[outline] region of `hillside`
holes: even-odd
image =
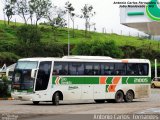
[[[158,41],[150,40],[136,37],[119,35],[115,34],[106,34],[94,32],[89,32],[88,36],[86,39],[84,36],[84,31],[82,30],[75,30],[75,36],[73,39],[72,34],[72,29],[70,29],[70,40],[71,48],[73,48],[78,44],[84,42],[89,42],[93,40],[98,41],[114,41],[114,42],[118,47],[122,48],[122,51],[127,52],[124,54],[129,54],[127,53],[128,48],[126,50],[126,45],[127,47],[131,48],[135,48],[132,50],[139,48],[145,49],[144,51],[148,50],[156,52],[156,54],[159,54],[160,52],[160,42]],[[8,27],[8,25],[4,25],[4,21],[0,21],[0,52],[7,52],[14,53],[14,55],[12,55],[16,58],[21,57],[25,57],[27,56],[20,55],[15,52],[12,52],[17,49],[19,48],[15,48],[15,45],[19,43],[19,42],[16,36],[16,32],[18,27],[22,25],[22,23],[12,23],[12,21]],[[55,43],[62,44],[65,46],[65,52],[67,48],[68,38],[68,29],[66,28],[59,28],[56,32],[56,34],[58,35],[54,36],[54,33],[51,27],[49,26],[41,25],[37,26],[39,27],[42,34],[41,37],[41,42],[48,45],[51,44],[54,46]],[[0,56],[2,60],[2,53],[0,53],[1,54]],[[124,55],[124,57],[129,57],[126,55]],[[66,54],[66,52],[62,53],[65,54]],[[38,55],[41,56],[41,54]],[[140,57],[142,56],[137,56]]]
[[[160,46],[160,42],[158,41],[151,40],[135,37],[130,36],[126,36],[114,34],[107,34],[92,32],[89,33],[89,37],[87,38],[84,37],[84,31],[82,30],[75,30],[75,36],[73,39],[72,34],[72,29],[70,29],[70,43],[72,44],[76,44],[83,41],[96,40],[104,41],[111,40],[115,42],[118,46],[122,46],[127,45],[138,47],[143,46],[148,46],[152,49],[157,50],[159,50]],[[17,24],[11,22],[10,26],[6,26],[4,25],[4,21],[0,20],[0,41],[10,42],[17,42],[16,33],[16,28],[22,24],[20,23],[15,23]],[[46,26],[40,25],[39,26],[42,32],[42,41],[45,42],[50,42],[55,41],[54,37],[53,36],[53,32],[50,26]],[[56,42],[68,43],[68,33],[67,29],[63,28],[61,29],[59,29],[57,33],[58,33]]]

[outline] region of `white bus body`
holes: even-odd
[[[31,101],[35,104],[38,104],[40,102],[46,102],[50,101],[54,103],[52,104],[58,105],[60,100],[75,100],[94,99],[96,102],[101,103],[106,101],[111,102],[115,101],[116,102],[123,102],[121,101],[131,102],[133,99],[149,97],[150,93],[151,71],[150,61],[145,59],[114,59],[110,57],[92,56],[66,56],[62,58],[29,58],[21,59],[18,61],[14,71],[12,89],[12,97],[16,99],[23,100],[27,100]]]

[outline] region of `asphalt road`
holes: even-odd
[[[77,101],[69,101],[61,102],[59,106],[54,106],[50,103],[41,103],[38,105],[34,105],[29,101],[8,100],[4,100],[0,101],[0,113],[1,115],[0,120],[1,120],[4,115],[4,117],[8,115],[12,117],[14,117],[12,115],[18,116],[19,119],[40,120],[44,120],[50,119],[48,120],[59,119],[63,119],[65,120],[67,118],[71,120],[80,117],[80,120],[83,120],[83,117],[86,118],[88,117],[88,119],[94,117],[93,114],[160,114],[160,89],[152,89],[150,98],[141,99],[137,99],[135,100],[131,103],[110,103],[96,104],[93,100]],[[92,116],[90,115],[87,116],[87,114],[92,114]],[[73,115],[67,115],[69,114],[75,114]]]

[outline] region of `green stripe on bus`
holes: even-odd
[[[99,77],[60,77],[59,84],[99,84]],[[58,81],[56,78],[58,77],[53,77],[52,80],[52,84],[53,84],[57,83],[55,81],[59,82]]]
[[[85,79],[84,83],[87,84],[99,84],[99,77],[91,77],[87,78],[89,77],[84,77],[84,81]]]
[[[112,81],[113,77],[108,77],[106,83],[107,84],[112,84]]]
[[[127,80],[128,77],[122,77],[122,84],[126,84]]]
[[[108,92],[108,89],[109,85],[106,85],[106,92]]]
[[[66,76],[64,77],[62,76],[58,78],[58,77],[53,76],[52,79],[52,84],[99,84],[99,78],[101,77],[83,77],[85,76],[81,77],[80,76],[74,77],[66,77]],[[151,78],[149,77],[122,77],[121,82],[121,84],[150,84],[151,82]],[[113,81],[114,77],[108,77],[106,81],[106,84],[112,84],[112,79]]]

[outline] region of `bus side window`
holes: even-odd
[[[101,73],[101,68],[100,63],[85,63],[85,68],[84,66],[85,70],[84,68],[84,74],[87,75],[100,75]]]
[[[85,67],[84,72],[85,75],[93,75],[93,70],[92,72],[93,68],[93,64],[91,63],[85,63]]]
[[[115,63],[115,70],[114,75],[126,75],[126,65],[123,63]]]
[[[138,64],[136,63],[128,63],[127,66],[127,75],[138,75],[138,70],[137,72],[138,68]]]
[[[93,75],[100,75],[101,73],[100,64],[98,63],[94,63],[93,66]]]
[[[113,75],[114,65],[113,63],[102,63],[101,66],[101,75]]]
[[[52,75],[68,75],[68,63],[64,62],[55,62],[54,65]]]
[[[59,75],[59,71],[62,69],[62,65],[59,63],[55,62],[54,65],[52,75]]]
[[[83,63],[79,63],[73,62],[75,63],[69,63],[69,71],[70,75],[83,75],[84,73],[84,64]]]
[[[78,72],[78,75],[84,75],[84,64],[82,63],[76,67],[79,67],[77,68]]]
[[[149,65],[145,63],[141,63],[139,64],[138,65],[139,75],[148,75],[148,69]]]

